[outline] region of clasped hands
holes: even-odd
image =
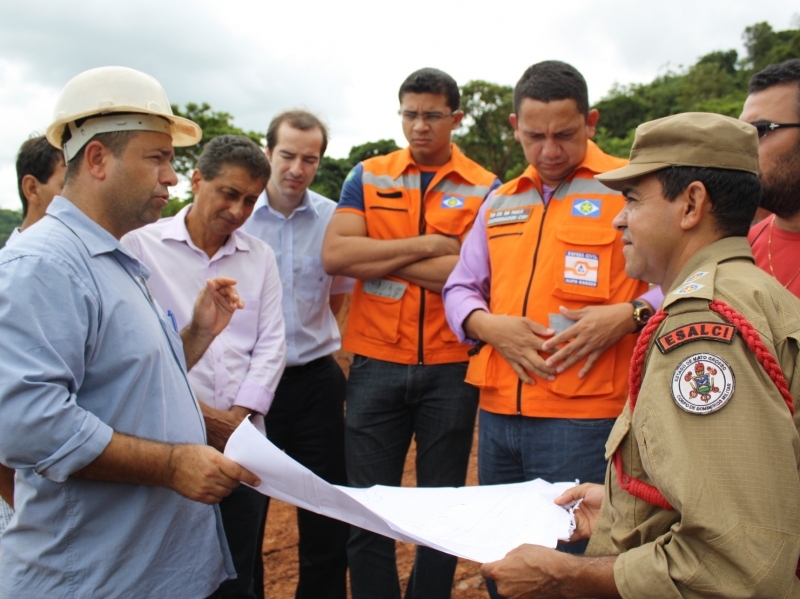
[[[470,314],[464,324],[465,330],[471,338],[480,339],[490,345],[505,358],[522,381],[529,384],[536,384],[530,373],[549,381],[586,357],[585,363],[577,375],[582,378],[589,372],[603,352],[618,341],[623,335],[636,331],[632,318],[632,306],[627,303],[604,306],[587,306],[579,310],[570,310],[562,306],[560,310],[561,314],[576,323],[557,335],[553,330],[526,317],[491,314],[482,310],[477,310]],[[539,352],[550,353],[549,357],[543,358]]]

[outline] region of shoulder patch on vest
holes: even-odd
[[[698,290],[704,287],[704,285],[696,283],[689,283],[680,287],[671,293],[678,295],[686,295]]]
[[[571,215],[572,216],[595,218],[599,218],[600,217],[602,202],[601,200],[597,200],[577,198],[573,200]]]
[[[724,407],[733,395],[735,386],[735,379],[734,374],[728,363],[717,355],[700,353],[691,355],[681,362],[675,370],[673,375],[671,388],[673,397],[677,405],[686,412],[703,415],[712,413]]]
[[[521,208],[514,208],[494,210],[489,212],[487,223],[487,227],[490,227],[528,221],[532,211],[532,207],[523,207]]]
[[[730,344],[736,331],[736,327],[732,325],[728,324],[709,322],[698,322],[676,328],[661,336],[656,341],[656,343],[662,353],[665,354],[682,345],[689,342],[703,339],[722,342]]]

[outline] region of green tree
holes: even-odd
[[[0,209],[0,247],[4,246],[13,229],[19,227],[22,223],[22,213],[18,211]]]
[[[361,161],[380,155],[386,155],[401,148],[391,139],[382,139],[374,142],[369,142],[352,147],[347,158],[336,159],[325,156],[322,160],[313,182],[310,186],[312,190],[338,202],[344,182],[349,172]]]
[[[595,104],[601,114],[596,140],[602,149],[612,154],[627,157],[633,140],[635,128],[640,123],[670,115],[690,111],[719,113],[735,117],[739,115],[746,96],[748,83],[752,75],[769,64],[800,56],[800,28],[775,32],[768,23],[763,22],[747,27],[743,34],[746,56],[740,61],[736,50],[716,51],[699,58],[694,65],[665,72],[649,83],[624,86],[615,85],[606,97]]]
[[[374,142],[369,142],[352,147],[347,158],[352,168],[362,161],[376,156],[385,155],[400,149],[393,139],[382,139]]]
[[[310,189],[326,197],[338,202],[342,186],[347,175],[353,166],[347,158],[336,159],[325,155],[322,159],[314,179],[310,186]]]
[[[178,105],[172,105],[172,110],[176,115],[192,120],[200,126],[203,132],[201,141],[196,145],[185,147],[175,148],[175,160],[173,165],[176,171],[185,177],[189,178],[206,144],[212,139],[221,135],[229,134],[236,135],[243,135],[249,138],[261,147],[265,148],[265,136],[261,133],[243,130],[233,124],[234,117],[230,113],[213,110],[208,103],[203,102],[203,104],[187,103],[183,111]]]
[[[508,180],[519,175],[527,165],[521,146],[514,138],[514,131],[508,120],[510,114],[514,112],[513,105],[513,88],[478,80],[467,82],[461,89],[462,103],[465,117],[459,130],[452,138],[466,155],[497,175],[501,180]]]

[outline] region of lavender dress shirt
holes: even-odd
[[[174,217],[164,219],[128,234],[122,240],[123,245],[151,270],[149,284],[154,297],[164,310],[173,315],[177,331],[190,324],[195,298],[207,279],[222,276],[235,278],[237,290],[245,305],[244,309],[235,312],[228,327],[217,337],[188,375],[191,388],[199,400],[215,409],[227,410],[234,405],[245,407],[262,415],[268,412],[285,365],[285,341],[284,322],[281,309],[281,286],[274,254],[265,243],[239,230],[235,231],[212,258],[193,243],[184,222],[191,206],[187,206]],[[253,425],[263,430],[263,418],[253,417]]]

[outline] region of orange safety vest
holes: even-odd
[[[362,181],[366,224],[369,237],[376,239],[399,239],[434,233],[455,237],[462,241],[472,224],[496,177],[461,153],[457,146],[452,145],[451,159],[437,171],[422,199],[420,168],[415,164],[409,148],[363,161]],[[388,276],[368,281],[356,281],[343,346],[346,350],[369,357],[402,364],[441,364],[467,361],[470,346],[459,342],[446,323],[442,296],[396,277]]]
[[[572,175],[558,186],[547,206],[543,205],[541,178],[531,166],[522,175],[497,189],[486,212],[486,230],[491,266],[490,313],[526,317],[548,327],[551,315],[559,315],[559,305],[571,309],[631,301],[648,290],[647,283],[627,278],[619,233],[612,226],[612,221],[624,206],[623,197],[594,179],[594,175],[624,166],[626,161],[605,154],[590,140],[585,158]],[[610,418],[619,416],[627,395],[627,375],[636,335],[626,335],[615,345],[604,352],[584,378],[577,378],[585,359],[557,376],[553,383],[535,376],[536,385],[523,384],[506,360],[489,345],[484,345],[470,362],[466,381],[481,388],[480,407],[492,413],[558,418]]]

